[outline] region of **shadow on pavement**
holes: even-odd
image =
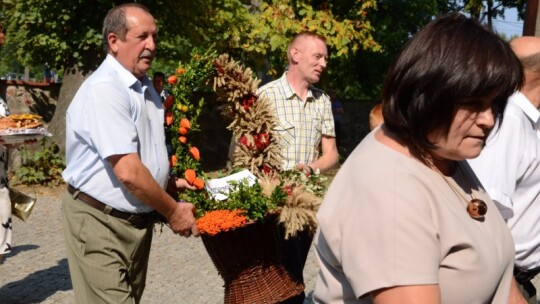
[[[63,259],[58,262],[58,265],[51,267],[47,269],[39,270],[35,272],[23,279],[18,281],[8,283],[0,288],[0,296],[2,304],[15,304],[42,303],[49,297],[59,291],[65,291],[72,290],[72,286],[68,266],[67,259]],[[21,247],[32,247],[30,246],[18,246]],[[17,252],[16,247],[13,251]],[[20,295],[24,295],[22,299]]]
[[[35,245],[20,245],[22,246],[18,246],[12,247],[12,251],[6,255],[7,260],[8,259],[18,254],[19,253],[30,250],[33,250],[39,248],[39,246]]]

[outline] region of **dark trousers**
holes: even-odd
[[[294,279],[299,282],[304,283],[303,271],[311,245],[313,238],[313,236],[307,229],[299,233],[295,237],[291,237],[287,240],[284,239],[284,231],[282,228],[281,234],[283,243],[282,244],[283,263],[285,267]],[[304,292],[281,302],[285,304],[302,304],[305,298],[305,294]]]

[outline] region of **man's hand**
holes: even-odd
[[[302,163],[299,163],[295,165],[297,170],[301,171],[308,177],[314,174],[314,169],[308,165],[306,165]]]
[[[174,178],[175,180],[175,186],[178,191],[186,190],[196,190],[197,188],[193,185],[189,184],[189,183],[186,179],[180,178]]]
[[[190,185],[187,180],[173,176],[169,179],[166,190],[171,196],[176,197],[177,192],[180,192],[186,190],[196,190],[196,188],[194,185]]]
[[[187,203],[183,202],[181,203],[177,203],[176,207],[174,211],[167,219],[170,228],[172,229],[174,233],[179,234],[185,237],[193,236],[197,237],[199,236],[199,232],[197,228],[194,216],[195,208],[192,203]]]

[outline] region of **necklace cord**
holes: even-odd
[[[432,161],[428,161],[428,166],[439,174],[456,195],[466,203],[466,210],[470,216],[474,219],[479,220],[483,220],[484,216],[487,212],[487,204],[483,200],[476,198],[471,187],[472,183],[469,178],[469,177],[462,169],[459,163],[456,163],[457,169],[464,178],[470,189],[470,193],[471,199],[469,200],[457,189],[455,187],[439,169],[434,165]]]

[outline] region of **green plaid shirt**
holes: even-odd
[[[319,149],[322,135],[335,137],[334,122],[331,107],[331,102],[329,96],[322,91],[312,86],[309,89],[306,101],[302,101],[294,91],[288,82],[284,73],[282,77],[259,88],[258,93],[259,96],[268,98],[274,106],[278,120],[278,125],[273,131],[280,136],[280,145],[282,149],[282,170],[289,170],[294,169],[297,163],[309,164],[318,158],[319,154]]]

